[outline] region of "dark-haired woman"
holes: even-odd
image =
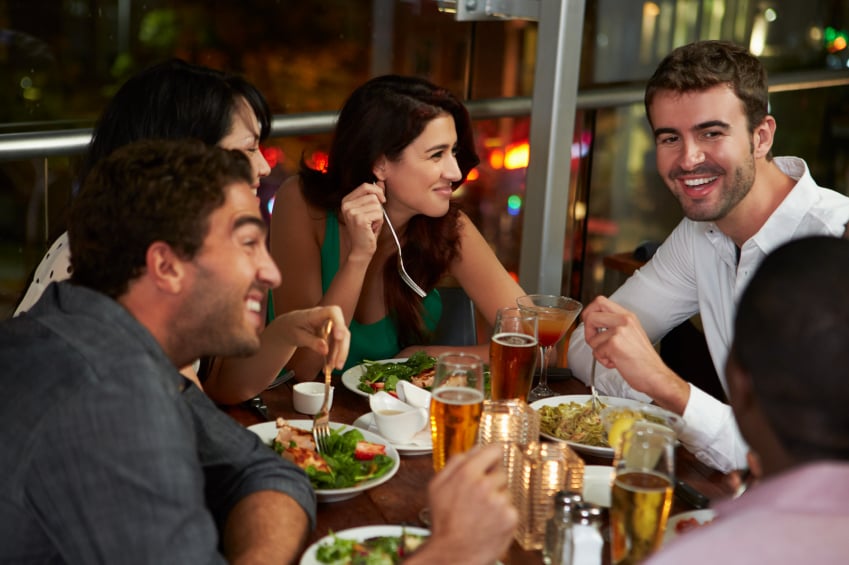
[[[83,179],[94,165],[120,147],[141,139],[197,139],[207,144],[242,151],[250,160],[254,177],[252,187],[257,190],[261,178],[270,174],[270,167],[260,151],[260,142],[269,135],[271,114],[265,99],[256,87],[240,76],[173,59],[142,70],[124,83],[107,105],[94,128],[93,137],[81,168],[79,179]],[[67,233],[63,233],[54,243],[36,270],[31,283],[17,309],[15,315],[28,310],[51,282],[66,279],[70,276],[71,264]],[[291,353],[293,331],[307,330],[307,313],[300,313],[275,326],[278,348],[276,355],[278,365],[282,365]],[[243,384],[232,384],[214,377],[204,383],[203,388],[217,402],[233,401],[230,390],[243,388]],[[340,365],[347,349],[347,331],[341,331],[333,337],[342,344],[335,351]],[[187,367],[181,372],[201,386],[195,368]],[[249,398],[265,388],[248,382],[245,386],[254,392],[244,398]],[[324,352],[328,346],[317,338],[309,344]],[[342,322],[335,308],[328,308],[323,318],[333,317]]]
[[[368,359],[403,357],[420,348],[436,354],[453,348],[429,342],[441,314],[441,301],[434,286],[447,275],[462,286],[483,316],[492,324],[498,308],[515,304],[515,299],[525,293],[507,272],[472,222],[452,200],[452,195],[478,163],[469,114],[461,102],[447,90],[420,78],[384,76],[370,80],[353,92],[341,110],[330,149],[327,172],[315,170],[302,161],[299,175],[286,181],[278,191],[271,229],[271,249],[283,275],[283,284],[274,291],[274,304],[278,313],[321,304],[339,304],[351,329],[351,346],[346,368]],[[323,359],[313,351],[298,349],[288,365],[302,381],[314,378],[323,365]],[[400,239],[407,272],[428,294],[422,300],[398,276],[396,246],[383,216],[384,208]],[[488,357],[488,344],[464,348]]]

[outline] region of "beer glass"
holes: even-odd
[[[477,439],[484,395],[483,363],[480,357],[466,353],[448,353],[438,356],[435,375],[431,391],[432,395],[430,417],[433,446],[433,462],[435,472],[441,470],[450,456],[467,451],[473,447]]]
[[[537,317],[532,313],[516,307],[508,307],[498,309],[490,345],[491,399],[502,400],[513,398],[526,400],[529,394],[536,363],[538,346],[537,333]]]
[[[610,512],[610,531],[611,563],[615,565],[628,565],[641,562],[660,548],[671,508],[673,496],[675,433],[661,426],[644,425],[638,421],[632,428],[625,432],[619,444],[615,447],[614,472]]]

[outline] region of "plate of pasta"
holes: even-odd
[[[599,414],[592,411],[590,395],[565,395],[540,399],[529,405],[540,414],[540,435],[554,441],[565,442],[576,451],[605,458],[613,458],[614,451],[607,442],[607,434]],[[615,397],[599,396],[604,407],[616,406],[633,407],[637,413],[650,405],[640,401]]]

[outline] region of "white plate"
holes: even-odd
[[[609,466],[595,465],[588,465],[584,467],[584,480],[582,494],[585,501],[593,503],[605,508],[609,508],[611,501],[611,489],[613,474],[613,468]]]
[[[403,444],[388,442],[388,440],[384,440],[397,450],[402,455],[406,455],[410,456],[427,454],[432,452],[432,440],[429,426],[420,431],[408,442]],[[369,431],[377,435],[380,435],[374,420],[373,412],[369,412],[357,418],[353,423],[353,426]]]
[[[342,374],[341,379],[344,386],[356,394],[365,397],[369,397],[370,394],[359,389],[360,379],[367,369],[367,364],[361,364],[350,368]],[[408,358],[393,358],[391,359],[379,360],[374,362],[381,363],[404,363]]]
[[[367,526],[347,529],[335,533],[336,538],[351,539],[361,541],[371,538],[385,536],[400,536],[404,532],[417,535],[430,536],[430,531],[426,529],[415,527],[395,525],[380,525],[376,526]],[[332,542],[334,535],[328,535],[309,546],[304,553],[300,561],[300,565],[323,565],[316,559],[316,553],[320,544]]]
[[[394,476],[399,469],[400,461],[400,454],[385,439],[367,430],[361,430],[365,440],[374,443],[386,445],[386,455],[393,459],[395,463],[383,476],[363,482],[356,486],[336,489],[316,489],[318,502],[335,502],[349,499],[369,489],[384,483]],[[247,428],[257,434],[264,443],[271,445],[277,434],[276,423],[272,421],[250,426]],[[294,427],[306,430],[312,430],[313,420],[287,420],[289,424]],[[352,427],[339,423],[331,422],[331,428],[344,431]]]
[[[712,521],[717,515],[713,509],[708,508],[684,512],[673,515],[668,520],[664,536],[663,545],[667,544],[673,539],[682,535],[686,535],[688,530],[679,535],[676,531],[676,525],[681,521],[693,518],[701,525],[705,524]]]
[[[614,454],[614,450],[609,447],[604,447],[592,446],[571,441],[561,439],[541,431],[542,436],[554,441],[564,442],[577,451],[600,457],[613,458]],[[567,404],[571,402],[583,404],[591,400],[591,395],[565,395],[545,398],[536,401],[530,404],[532,408],[538,411],[543,406],[557,406],[561,404]],[[600,400],[606,405],[641,406],[647,404],[642,402],[634,400],[616,397],[600,396]]]

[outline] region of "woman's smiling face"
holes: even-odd
[[[401,220],[420,214],[432,217],[440,217],[447,213],[453,190],[452,183],[459,181],[462,175],[455,156],[457,141],[457,136],[453,117],[447,114],[441,114],[427,124],[421,134],[406,147],[396,161],[383,160],[381,164],[376,167],[377,177],[385,182],[387,198],[387,206]]]
[[[240,150],[247,156],[251,164],[254,178],[251,187],[256,194],[261,179],[269,174],[271,169],[260,149],[260,126],[256,115],[246,100],[240,97],[233,111],[231,127],[229,133],[219,141],[218,145],[223,148]]]

